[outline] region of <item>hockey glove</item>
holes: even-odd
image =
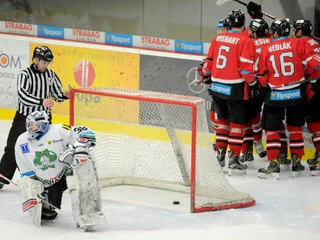
[[[69,145],[67,149],[66,150],[61,152],[59,156],[58,161],[59,162],[65,165],[69,168],[72,168],[72,165],[74,157],[74,150],[73,146]]]
[[[79,136],[78,140],[83,143],[88,142],[91,147],[95,146],[96,142],[96,140],[95,133],[90,130],[84,130],[79,133]],[[79,140],[80,139],[82,140]]]
[[[259,84],[257,80],[254,80],[253,82],[249,84],[249,97],[252,98],[257,97],[260,93],[260,88]]]
[[[263,16],[262,12],[261,11],[261,5],[254,2],[250,1],[247,6],[247,11],[251,18],[253,19],[262,18]]]
[[[85,163],[89,160],[91,160],[91,157],[89,152],[89,148],[92,146],[94,146],[90,140],[89,142],[87,138],[85,138],[79,137],[75,143],[73,144],[74,152],[74,158],[72,163],[72,167],[77,167]]]

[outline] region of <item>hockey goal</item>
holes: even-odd
[[[70,95],[70,124],[87,126],[96,132],[97,144],[94,151],[101,187],[116,185],[128,185],[149,187],[182,192],[190,195],[190,212],[198,212],[247,207],[255,204],[255,200],[250,194],[238,191],[232,187],[224,175],[216,160],[209,132],[204,99],[196,97],[148,91],[125,89],[108,88],[104,89],[72,89]]]

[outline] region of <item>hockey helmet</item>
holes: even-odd
[[[43,60],[47,62],[51,62],[52,61],[54,57],[52,51],[46,46],[36,46],[34,50],[32,59],[36,58],[40,58],[38,59]]]
[[[271,25],[271,32],[273,35],[276,31],[278,35],[280,37],[285,36],[289,36],[291,28],[291,26],[289,22],[285,19],[280,19],[282,20],[275,20]]]
[[[231,27],[240,28],[244,26],[245,22],[245,13],[244,15],[243,11],[239,10],[232,10],[229,14],[228,18],[229,18],[230,25]]]
[[[269,26],[267,22],[263,19],[253,19],[250,23],[249,27],[251,31],[256,33],[257,37],[262,38],[260,37],[264,37],[268,34],[269,30]]]
[[[293,24],[293,28],[295,29],[295,33],[300,30],[302,31],[303,36],[310,36],[311,33],[313,29],[312,23],[308,20],[301,19],[303,20],[296,20]]]
[[[44,111],[35,111],[33,112],[27,116],[26,121],[26,127],[28,134],[29,138],[35,139],[39,139],[42,135],[48,132],[49,127],[50,123],[48,114]]]
[[[222,19],[219,21],[217,26],[220,28],[230,29],[230,21],[229,17],[225,17],[227,18]]]

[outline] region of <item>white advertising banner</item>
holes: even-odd
[[[159,50],[174,51],[174,40],[170,39],[159,38],[155,37],[143,36],[137,36],[133,35],[133,46],[137,47],[154,49]]]
[[[30,62],[29,49],[29,42],[25,41],[9,39],[0,39],[0,108],[16,109],[17,103],[17,91],[16,87],[17,83],[17,77],[20,71],[25,68],[29,66]]]
[[[64,38],[66,39],[80,41],[98,43],[104,43],[104,38],[105,34],[104,32],[87,30],[65,28],[64,31]]]
[[[36,36],[37,34],[37,25],[30,24],[24,23],[20,23],[5,21],[0,21],[0,31],[3,32],[15,34],[31,35]]]

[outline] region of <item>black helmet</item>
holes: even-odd
[[[218,22],[218,26],[219,28],[223,28],[230,29],[230,21],[229,17],[225,17],[227,18],[222,19]]]
[[[53,55],[52,51],[46,46],[36,46],[34,50],[32,59],[37,58],[41,59],[39,60],[43,60],[49,62],[51,62],[52,61],[54,56]]]
[[[264,37],[268,34],[269,30],[269,26],[267,22],[263,19],[255,19],[251,21],[249,27],[251,31],[251,32],[255,32],[258,38]]]
[[[228,18],[229,18],[230,25],[231,27],[240,28],[244,26],[245,22],[245,14],[240,10],[232,10],[229,14]]]
[[[301,19],[303,20],[296,20],[293,24],[293,28],[295,28],[295,32],[299,31],[300,30],[301,30],[303,35],[306,36],[310,36],[311,33],[313,29],[313,27],[310,21],[309,20],[305,20]]]
[[[271,25],[271,30],[273,35],[276,31],[277,32],[279,36],[289,36],[291,28],[290,24],[286,19],[283,19],[279,20],[275,20]]]

